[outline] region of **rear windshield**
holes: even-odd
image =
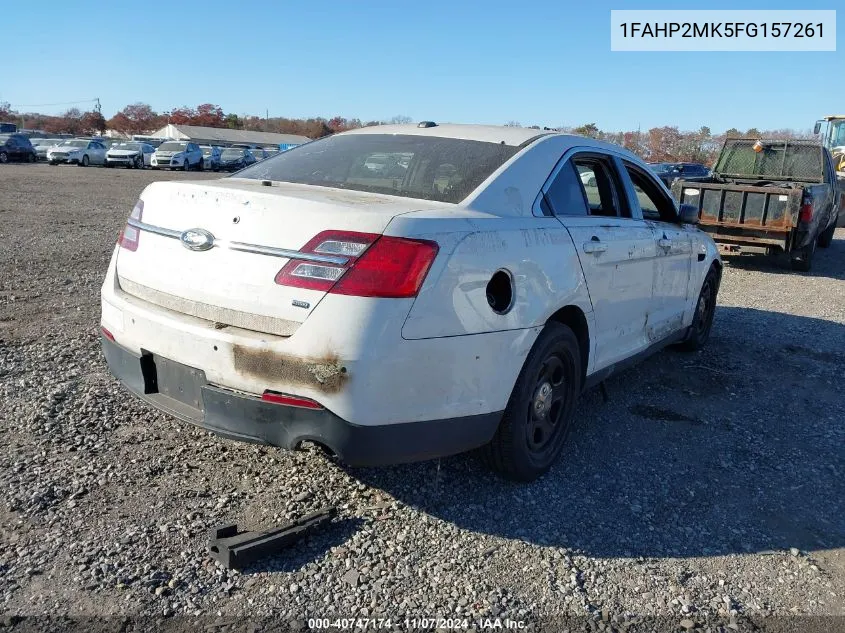
[[[238,178],[280,181],[379,193],[452,203],[460,202],[498,168],[518,151],[518,147],[494,143],[414,135],[354,134],[329,137],[305,144],[262,161],[237,173]]]
[[[768,179],[796,180],[810,182],[822,182],[824,176],[822,154],[822,148],[817,142],[799,141],[762,141],[763,148],[759,152],[754,150],[754,146],[757,141],[752,139],[727,140],[718,160],[715,171],[722,175],[729,176]]]

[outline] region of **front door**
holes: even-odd
[[[625,162],[625,168],[632,191],[631,205],[640,209],[642,216],[652,232],[657,254],[654,279],[653,304],[646,325],[646,335],[649,343],[655,343],[683,329],[690,302],[690,282],[692,251],[692,242],[689,232],[678,223],[677,211],[671,199],[653,178],[638,166]]]
[[[569,232],[579,256],[595,315],[593,372],[599,370],[635,354],[648,346],[644,328],[651,304],[656,248],[651,228],[646,222],[631,217],[619,176],[609,157],[586,152],[576,154],[563,165],[545,195],[547,204]]]

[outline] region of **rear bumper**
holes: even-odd
[[[219,387],[206,382],[201,372],[185,368],[189,382],[196,379],[199,397],[195,407],[166,395],[183,386],[162,384],[163,376],[155,374],[155,365],[148,362],[142,366],[141,357],[106,338],[101,336],[103,352],[110,370],[130,392],[164,412],[230,439],[266,444],[294,450],[304,441],[312,441],[327,447],[345,463],[352,466],[374,466],[419,461],[465,452],[489,442],[497,428],[502,412],[496,412],[450,419],[365,426],[349,423],[326,409],[311,409],[278,405],[262,401],[259,397]]]
[[[800,234],[789,229],[782,230],[757,228],[749,226],[718,224],[702,222],[697,227],[710,235],[714,242],[721,244],[768,249],[779,249],[787,252],[796,245],[796,240],[800,244]]]

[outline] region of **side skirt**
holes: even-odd
[[[629,368],[668,346],[685,340],[689,332],[689,328],[685,328],[671,334],[667,337],[650,345],[649,347],[626,359],[602,369],[586,377],[582,391],[588,390],[598,385],[614,374]]]

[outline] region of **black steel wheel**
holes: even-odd
[[[573,422],[575,406],[580,395],[582,378],[581,357],[578,339],[568,326],[553,321],[544,328],[534,345],[520,373],[499,426],[491,442],[481,450],[482,457],[492,468],[504,476],[517,481],[530,482],[547,472],[559,457]]]
[[[702,348],[709,340],[716,308],[719,280],[719,275],[715,269],[711,268],[704,280],[696,306],[694,318],[687,337],[680,345],[684,351],[695,351]]]

